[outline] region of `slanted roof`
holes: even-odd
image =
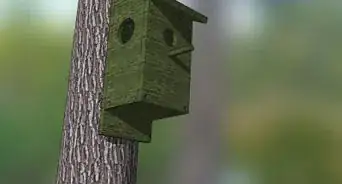
[[[194,21],[202,23],[207,23],[208,19],[206,16],[196,11],[181,3],[176,0],[151,0],[155,2],[155,3],[159,3],[164,4],[181,11],[186,15],[188,16]]]

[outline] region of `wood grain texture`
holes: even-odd
[[[98,129],[100,114],[101,95],[103,90],[103,79],[107,47],[109,16],[110,9],[112,8],[113,0],[79,0],[77,14],[74,37],[73,48],[69,78],[69,83],[65,113],[60,156],[56,182],[58,184],[135,184],[138,158],[138,143],[133,141],[106,137],[98,135]]]
[[[151,142],[152,121],[159,119],[188,114],[189,110],[191,52],[193,48],[191,41],[193,19],[178,15],[180,10],[166,6],[157,6],[152,0],[115,0],[115,10],[110,12],[109,25],[108,50],[105,69],[103,101],[103,111],[100,123],[100,134],[108,136],[125,138],[147,143]],[[165,33],[166,29],[172,32],[167,35],[174,41],[168,45]],[[168,56],[171,50],[172,57]],[[124,40],[125,35],[129,35]]]

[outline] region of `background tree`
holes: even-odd
[[[222,44],[221,40],[224,35],[222,29],[220,29],[220,16],[217,12],[223,1],[208,1],[189,1],[191,5],[208,16],[208,24],[200,27],[195,26],[194,33],[194,42],[196,49],[193,55],[191,92],[191,104],[189,116],[185,118],[187,121],[182,133],[182,140],[176,161],[172,165],[172,170],[176,172],[170,172],[170,177],[173,184],[204,184],[211,183],[216,184],[218,181],[219,162],[220,150],[220,137],[221,117],[223,106],[220,100],[225,101],[224,90],[224,75],[223,77],[224,59],[219,55],[223,52],[221,48]]]

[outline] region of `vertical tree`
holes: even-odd
[[[100,114],[100,102],[103,85],[103,77],[105,61],[107,50],[108,27],[109,21],[109,13],[114,1],[112,0],[79,0],[78,5],[71,62],[69,78],[69,82],[64,120],[63,132],[57,180],[57,184],[135,184],[136,178],[138,143],[133,141],[110,138],[98,135],[98,126]]]

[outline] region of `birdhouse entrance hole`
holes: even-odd
[[[118,35],[122,44],[124,44],[128,42],[132,37],[134,32],[135,23],[134,22],[131,18],[128,18],[126,19],[120,24],[119,31],[118,30],[119,35]]]
[[[173,30],[169,29],[165,29],[163,33],[164,40],[167,45],[170,46],[174,46],[176,41],[175,38],[175,36]]]

